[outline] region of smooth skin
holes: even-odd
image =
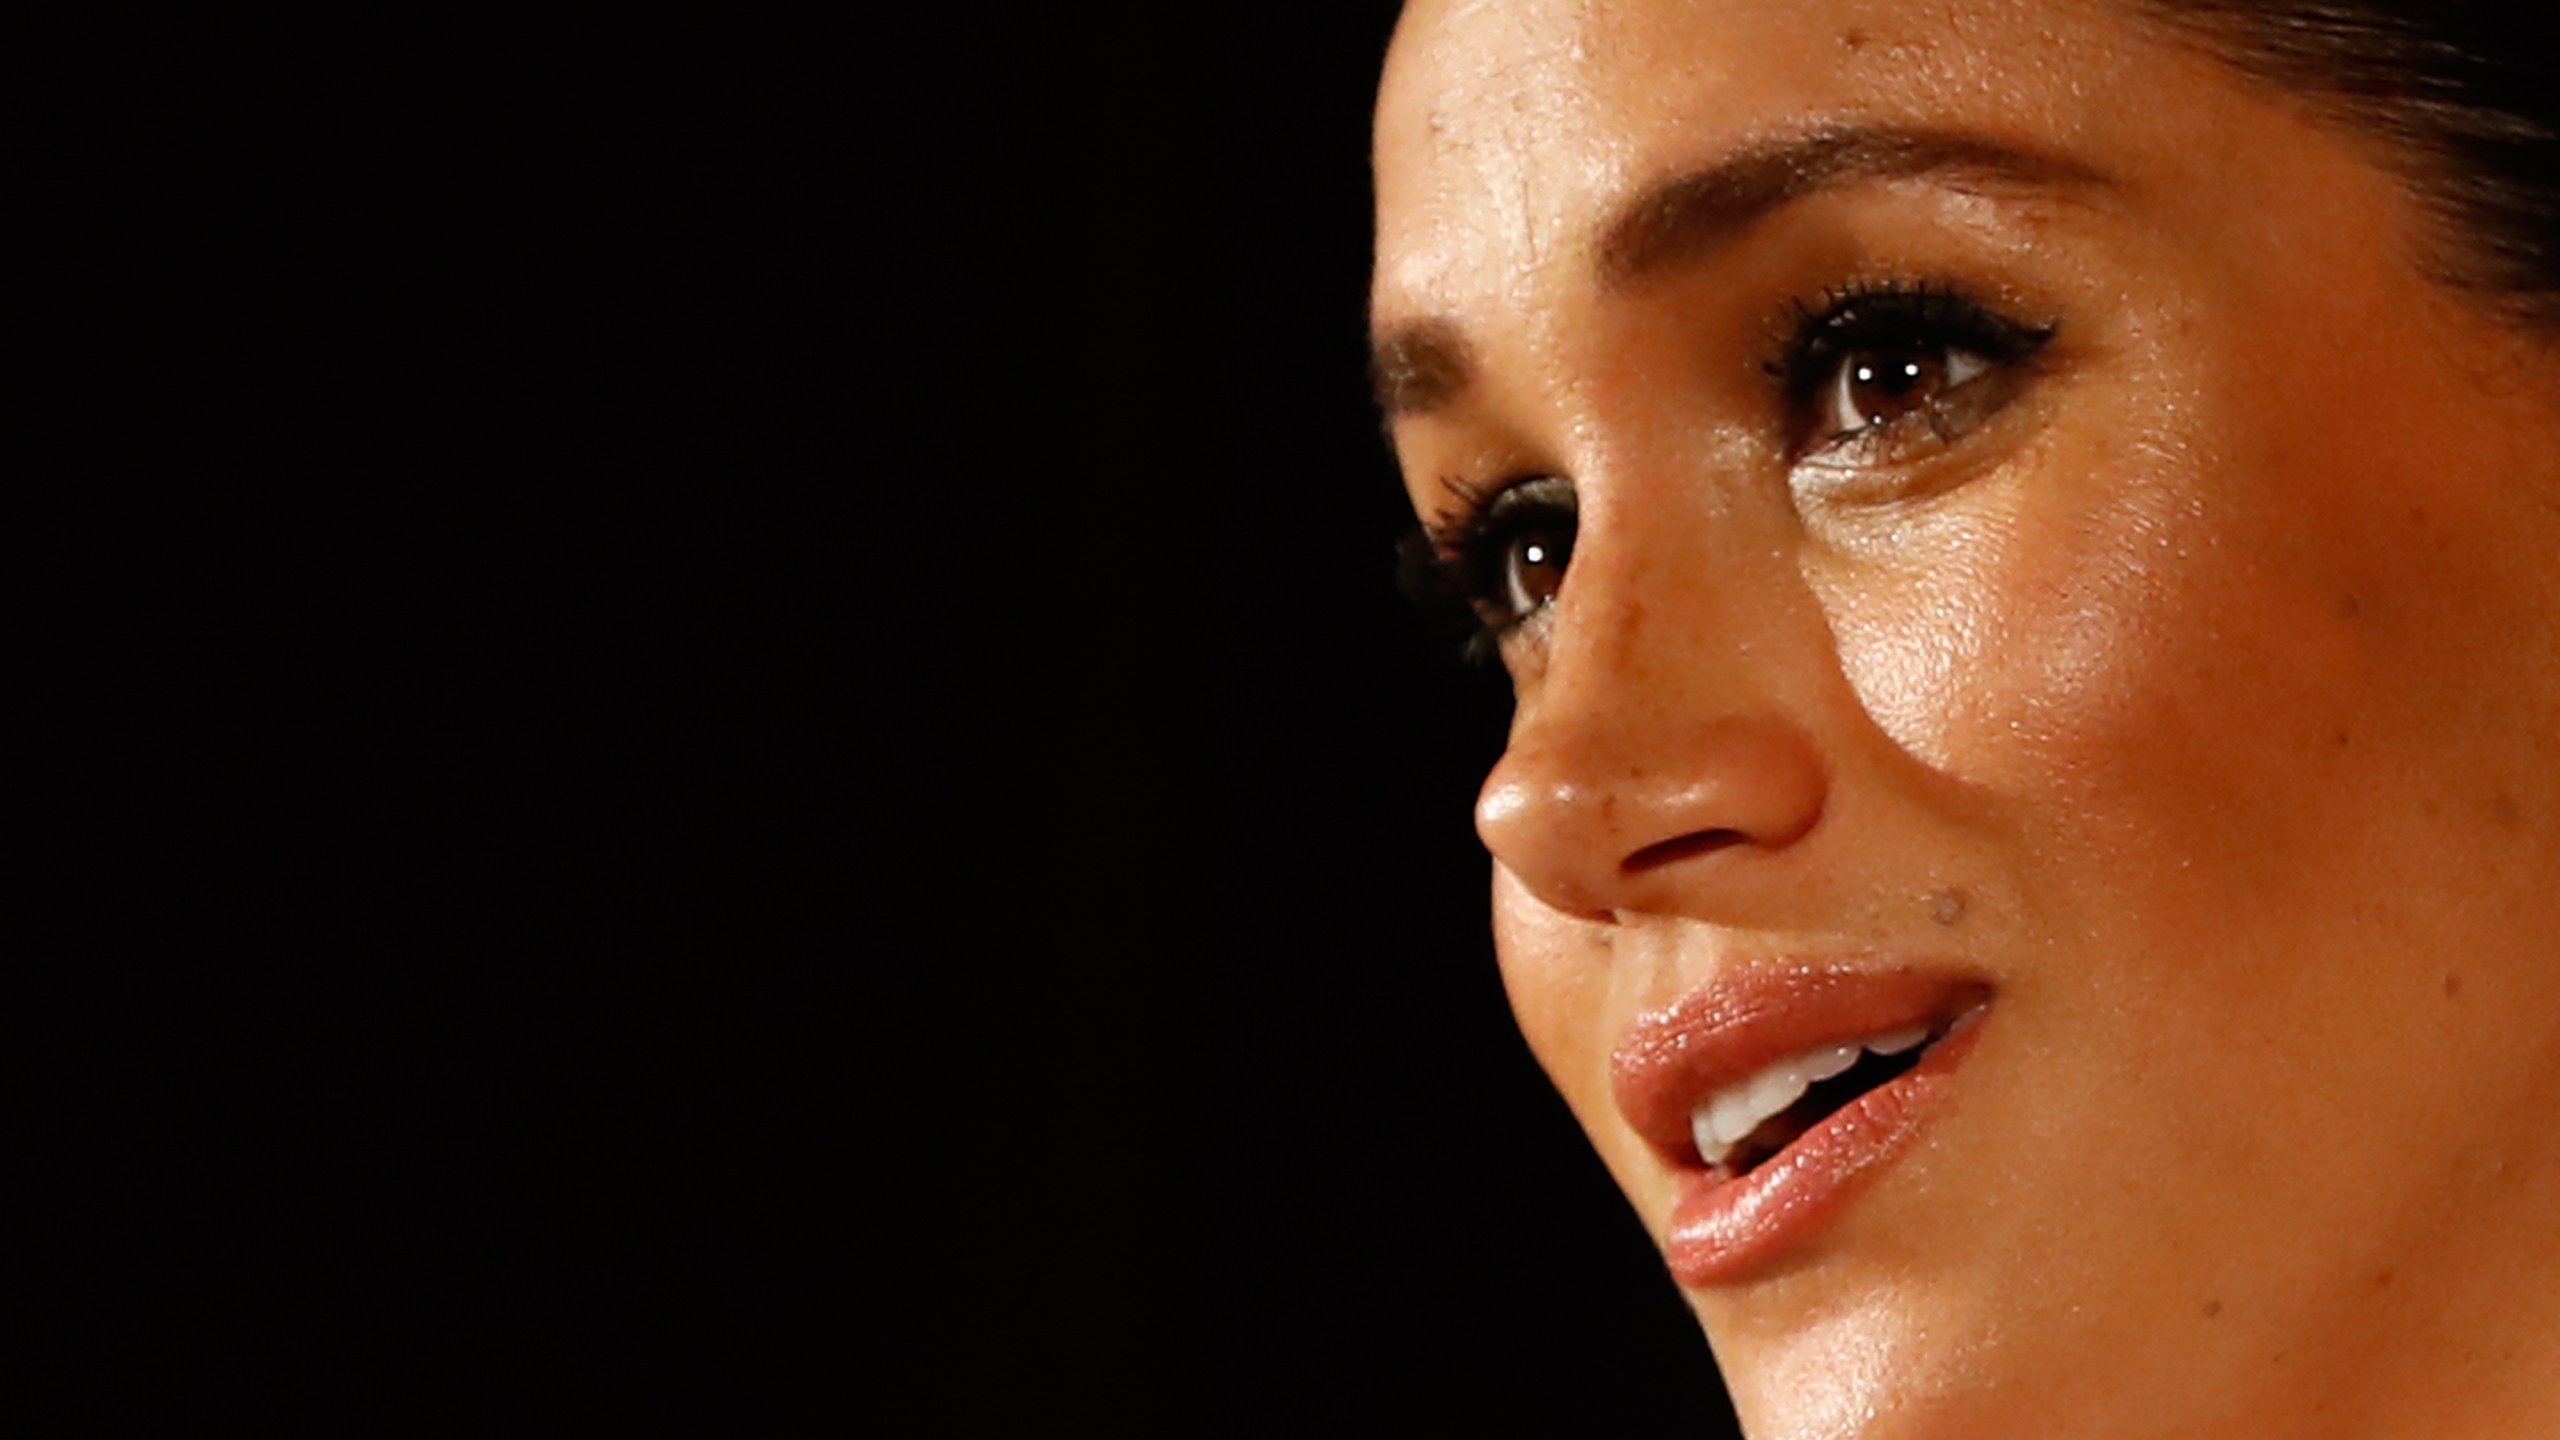
[[[1568,481],[1580,516],[1562,588],[1503,642],[1519,703],[1480,807],[1503,976],[1526,1037],[1658,1241],[1677,1187],[1613,1107],[1609,1055],[1632,1018],[1739,965],[1939,963],[1978,969],[1999,998],[1944,1112],[1815,1239],[1745,1278],[1688,1293],[1753,1437],[2518,1436],[2560,1427],[2560,367],[2549,350],[2428,278],[2424,222],[2369,146],[2100,5],[1797,0],[1423,0],[1401,22],[1378,107],[1376,330],[1391,337],[1427,320],[1464,350],[1464,383],[1392,424],[1415,507],[1428,518],[1530,476]],[[1830,454],[1767,377],[1799,306],[1878,281],[1946,285],[2053,335],[1986,416],[1884,454]],[[1826,183],[1636,279],[1608,273],[1611,224],[1648,187],[1774,141],[1851,125],[1980,138],[2055,162],[2056,179],[1957,170]]]

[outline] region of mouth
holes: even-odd
[[[1744,1177],[1824,1121],[1872,1091],[1914,1070],[1930,1047],[1981,1018],[1979,1006],[1952,1021],[1910,1024],[1880,1035],[1819,1046],[1777,1062],[1714,1092],[1692,1108],[1691,1136],[1699,1163],[1723,1179]]]
[[[1992,1006],[1990,986],[1976,979],[1944,973],[1912,971],[1777,973],[1728,977],[1636,1022],[1614,1057],[1620,1111],[1680,1180],[1680,1195],[1667,1226],[1665,1252],[1680,1283],[1699,1288],[1753,1277],[1827,1228],[1864,1179],[1904,1151],[1937,1109]]]

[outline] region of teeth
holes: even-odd
[[[1702,1159],[1709,1165],[1722,1164],[1739,1142],[1802,1098],[1812,1084],[1843,1074],[1855,1064],[1862,1050],[1884,1055],[1902,1054],[1926,1042],[1932,1033],[1927,1025],[1914,1025],[1859,1042],[1825,1045],[1782,1060],[1712,1094],[1692,1110],[1692,1137]]]
[[[1880,1055],[1891,1056],[1916,1047],[1928,1038],[1929,1031],[1926,1025],[1915,1025],[1867,1040],[1863,1047]]]
[[[1818,1082],[1841,1074],[1853,1066],[1862,1048],[1859,1043],[1844,1043],[1810,1052],[1796,1062],[1810,1081]]]
[[[1776,1067],[1763,1072],[1749,1086],[1749,1109],[1761,1118],[1777,1114],[1795,1103],[1809,1088],[1811,1081],[1798,1066]],[[1749,1134],[1748,1127],[1742,1133]]]

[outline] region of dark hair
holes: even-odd
[[[2560,335],[2560,63],[2544,35],[2545,9],[2508,0],[2129,0],[2133,12],[2200,46],[2239,72],[2291,94],[2315,117],[2382,143],[2381,163],[2400,176],[2436,229],[2422,240],[2421,261],[2443,284],[2494,304],[2531,328]]]

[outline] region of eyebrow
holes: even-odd
[[[1696,263],[1729,245],[1770,213],[1819,192],[1877,180],[1929,177],[1955,182],[1971,179],[2009,186],[2064,190],[2112,187],[2109,176],[2080,162],[1968,133],[1887,127],[1853,126],[1820,130],[1745,148],[1708,167],[1653,184],[1618,208],[1596,234],[1594,277],[1605,292],[1624,292],[1670,270]],[[1473,362],[1462,330],[1445,316],[1389,324],[1374,339],[1370,367],[1377,404],[1387,419],[1437,410],[1454,401],[1473,380]]]
[[[1467,341],[1455,322],[1445,317],[1431,317],[1392,324],[1373,340],[1369,365],[1375,403],[1386,418],[1434,411],[1454,401],[1472,381],[1474,364]]]
[[[1816,132],[1742,150],[1709,168],[1654,184],[1621,207],[1599,233],[1594,269],[1604,289],[1625,290],[1672,267],[1700,259],[1724,247],[1776,209],[1818,192],[1871,181],[1923,177],[1955,181],[1971,178],[2012,186],[2055,189],[2099,188],[2111,183],[2103,173],[2071,159],[2029,151],[1986,137],[1959,132],[1849,126]]]

